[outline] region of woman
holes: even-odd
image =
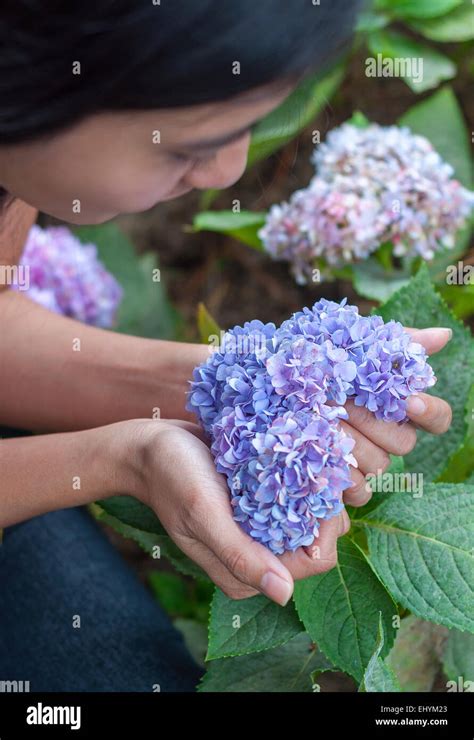
[[[278,558],[248,537],[232,519],[224,477],[216,473],[206,441],[184,406],[187,383],[194,367],[208,355],[206,346],[134,338],[84,326],[35,305],[19,292],[0,292],[0,424],[42,433],[0,442],[1,477],[0,526],[5,526],[0,579],[0,673],[4,679],[30,681],[30,690],[193,690],[200,673],[168,619],[107,542],[82,505],[120,493],[128,493],[153,508],[175,542],[231,597],[239,600],[261,592],[283,606],[290,599],[295,581],[335,566],[337,539],[349,529],[347,513],[321,524],[319,551],[307,547]],[[5,191],[1,214],[0,254],[2,265],[15,265],[38,210],[73,223],[100,223],[122,213],[141,211],[195,188],[226,188],[244,172],[252,125],[281,103],[302,77],[333,60],[349,41],[357,4],[348,0],[314,3],[307,1],[265,0],[193,0],[68,2],[66,14],[59,0],[11,0],[0,18],[0,183]],[[410,400],[411,423],[400,427],[376,421],[364,411],[349,405],[347,429],[355,438],[359,469],[353,471],[353,487],[345,492],[345,502],[358,507],[368,500],[364,474],[386,468],[390,453],[407,454],[416,443],[416,426],[441,434],[450,424],[450,408],[443,400],[422,393]],[[446,328],[412,332],[430,353],[439,350],[450,337]],[[160,407],[161,420],[152,420],[154,408]]]

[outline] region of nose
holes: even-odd
[[[214,188],[219,189],[224,189],[235,183],[245,171],[250,140],[250,133],[246,133],[236,141],[221,148],[211,157],[202,162],[197,163],[188,173],[184,179],[185,183],[190,187],[200,189]]]

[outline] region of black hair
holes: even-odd
[[[102,111],[165,108],[219,101],[274,81],[299,78],[311,71],[322,68],[337,56],[350,40],[359,1],[352,0],[3,0],[0,16],[0,145],[25,141],[53,133],[74,123],[90,114]]]

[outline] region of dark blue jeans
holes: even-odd
[[[164,612],[105,536],[86,509],[80,507],[50,513],[7,528],[0,549],[0,680],[30,681],[30,691],[133,691],[152,692],[158,684],[161,691],[193,691],[203,672],[189,654],[180,635]]]

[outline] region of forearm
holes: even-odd
[[[137,469],[133,430],[131,435],[122,423],[106,427],[78,432],[0,440],[0,529],[52,510],[81,505],[119,493],[128,493],[136,489],[135,479]]]
[[[185,409],[186,393],[193,368],[207,356],[207,347],[202,345],[136,338],[87,326],[50,312],[35,304],[19,293],[7,291],[0,294],[0,424],[21,428],[46,431],[61,431],[91,428],[127,419],[152,417],[194,419]]]

